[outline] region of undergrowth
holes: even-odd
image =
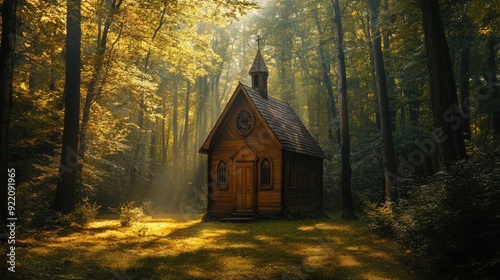
[[[395,236],[403,246],[415,256],[414,260],[424,265],[433,266],[452,273],[451,277],[460,277],[460,279],[494,279],[495,275],[500,275],[500,205],[500,146],[486,144],[480,149],[475,149],[469,159],[457,163],[445,171],[409,184],[403,187],[409,190],[405,197],[397,202],[387,202],[382,204],[368,203],[364,210],[371,228],[387,235]]]

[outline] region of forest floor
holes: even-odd
[[[50,230],[19,236],[16,242],[16,272],[9,275],[9,279],[202,279],[404,279],[422,279],[403,260],[406,254],[392,241],[369,232],[363,223],[356,221],[344,221],[339,218],[295,220],[269,220],[247,223],[202,222],[200,217],[171,216],[170,218],[148,218],[129,227],[121,227],[119,219],[97,219],[82,229],[66,229]]]

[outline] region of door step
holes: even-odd
[[[254,217],[255,215],[255,213],[253,212],[234,212],[232,213],[233,217]]]
[[[226,217],[221,219],[221,221],[232,222],[236,223],[241,222],[249,222],[254,220],[255,218],[255,213],[246,213],[234,212],[236,213],[232,213],[232,217]]]

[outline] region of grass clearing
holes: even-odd
[[[339,218],[302,220],[298,221],[275,220],[241,223],[202,222],[200,217],[185,219],[173,216],[168,218],[148,218],[129,227],[121,227],[119,219],[98,219],[81,230],[65,229],[38,232],[19,237],[15,278],[22,279],[372,279],[418,279],[417,275],[408,266],[401,262],[402,255],[395,243],[367,231],[361,222],[345,221]]]

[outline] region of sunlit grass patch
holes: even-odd
[[[398,261],[400,254],[393,243],[367,232],[361,222],[348,222],[336,219],[291,221],[279,220],[234,224],[230,223],[202,222],[200,216],[189,219],[156,217],[142,220],[127,227],[122,227],[117,219],[98,219],[81,230],[57,230],[40,232],[38,238],[28,237],[21,241],[22,247],[19,258],[19,275],[24,279],[71,278],[91,279],[117,279],[116,275],[124,275],[140,279],[342,279],[413,279],[410,269]]]

